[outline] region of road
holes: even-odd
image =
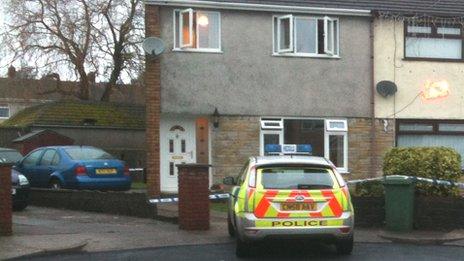
[[[282,245],[278,243],[264,245],[256,249],[255,256],[247,260],[331,260],[373,260],[377,261],[386,260],[406,260],[410,261],[419,260],[461,260],[464,255],[464,247],[450,246],[426,246],[382,243],[359,243],[355,244],[355,250],[351,256],[337,256],[332,247],[324,245],[304,245],[296,243]],[[221,244],[181,246],[165,247],[145,249],[120,251],[94,252],[90,253],[86,252],[79,253],[37,257],[27,259],[36,261],[43,260],[61,260],[65,261],[84,260],[158,260],[166,261],[175,260],[241,260],[235,257],[235,247],[233,243]]]

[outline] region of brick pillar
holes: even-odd
[[[146,145],[147,153],[146,162],[147,168],[146,173],[148,192],[148,197],[156,197],[160,196],[160,148],[159,143],[160,115],[161,111],[160,100],[160,65],[159,58],[153,59],[146,57],[145,81],[146,97]],[[153,36],[160,37],[159,7],[157,6],[147,4],[145,7],[145,34],[147,38]]]
[[[11,195],[12,190],[11,171],[11,164],[0,163],[0,236],[8,236],[12,235],[12,193]]]
[[[179,210],[179,228],[186,230],[209,230],[209,217],[210,213],[209,208],[209,174],[208,172],[210,165],[202,164],[183,164],[177,165],[178,169],[178,180],[179,202],[178,206]]]

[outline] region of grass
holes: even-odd
[[[132,182],[131,189],[145,189],[147,188],[147,184],[142,182]]]
[[[228,210],[228,206],[227,202],[211,202],[210,207],[211,210],[221,212],[227,212]]]

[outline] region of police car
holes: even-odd
[[[353,247],[353,237],[354,213],[347,185],[332,163],[323,157],[310,156],[312,149],[310,145],[276,145],[270,144],[265,147],[266,156],[249,158],[246,164],[237,177],[226,177],[223,183],[227,185],[232,185],[231,196],[229,200],[228,223],[229,234],[237,238],[236,253],[238,257],[250,255],[252,243],[269,238],[279,239],[297,237],[329,240],[334,243],[339,254],[351,254]]]

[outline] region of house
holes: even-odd
[[[375,115],[378,120],[384,121],[393,142],[393,146],[405,147],[416,146],[442,146],[454,148],[464,157],[464,76],[463,28],[464,6],[462,1],[422,1],[389,10],[381,10],[375,14],[374,69],[375,82],[387,81],[395,84],[397,89],[396,94],[385,97],[377,94],[375,98]]]
[[[69,144],[80,145],[89,145],[101,148],[128,163],[130,167],[145,167],[145,110],[144,106],[117,103],[87,102],[68,100],[50,102],[27,108],[0,124],[0,146],[24,148],[26,153],[32,146],[57,145],[65,145]]]
[[[394,143],[390,128],[385,133],[383,121],[375,120],[374,97],[372,23],[371,8],[380,1],[281,1],[274,0],[260,1],[235,0],[211,1],[147,0],[146,5],[146,37],[155,36],[164,40],[166,51],[155,59],[147,59],[145,80],[147,104],[147,158],[149,194],[157,195],[162,191],[176,192],[177,188],[177,175],[176,164],[192,162],[212,164],[210,179],[212,183],[220,183],[224,176],[236,176],[249,156],[263,154],[265,144],[312,144],[314,155],[329,157],[347,179],[379,175],[382,168],[377,160]]]
[[[47,80],[25,79],[13,77],[7,78],[0,78],[0,123],[6,120],[22,110],[29,107],[53,101],[58,101],[64,99],[77,99],[68,94],[56,92],[57,86],[57,82],[53,80]],[[113,91],[111,98],[112,102],[133,104],[140,105],[144,105],[145,101],[144,94],[144,88],[140,85],[122,85]],[[91,84],[90,96],[91,100],[98,101],[104,90],[104,85],[100,83]],[[76,82],[62,81],[60,88],[67,92],[76,89]]]

